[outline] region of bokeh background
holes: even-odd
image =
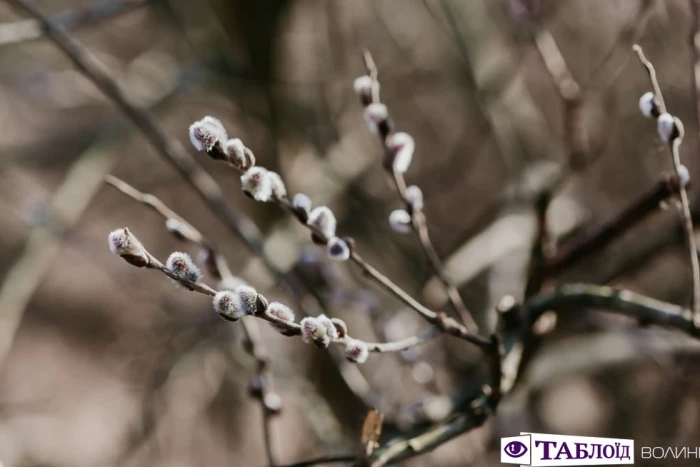
[[[651,121],[639,114],[638,98],[650,85],[630,46],[638,41],[656,66],[668,108],[686,124],[682,157],[692,176],[698,172],[697,21],[693,0],[199,0],[42,0],[35,3],[90,49],[135,104],[150,109],[172,138],[180,140],[223,187],[229,204],[254,219],[266,237],[265,251],[280,269],[305,276],[318,296],[303,303],[344,319],[359,338],[390,341],[414,334],[425,326],[418,316],[362,278],[350,264],[329,263],[304,230],[276,207],[253,202],[242,195],[237,175],[189,147],[188,124],[208,114],[217,117],[255,152],[260,164],[280,172],[292,192],[302,191],[337,212],[340,232],[355,237],[364,256],[421,301],[437,309],[445,301],[414,238],[391,232],[386,216],[401,205],[381,169],[382,148],[366,126],[352,83],[364,70],[360,52],[369,48],[379,68],[382,94],[398,128],[414,135],[418,146],[407,180],[422,187],[431,234],[451,276],[483,329],[494,327],[494,307],[505,294],[522,299],[536,223],[536,202],[543,189],[553,194],[547,213],[551,243],[608,219],[650,187],[672,165]],[[0,375],[0,462],[5,466],[264,466],[261,408],[247,394],[255,363],[241,348],[240,330],[212,314],[209,299],[174,288],[160,273],[134,269],[109,253],[105,236],[115,228],[127,226],[161,259],[176,249],[196,255],[198,250],[169,236],[161,218],[101,182],[109,172],[158,197],[220,245],[238,275],[276,301],[293,302],[256,256],[211,213],[199,198],[138,131],[53,45],[33,22],[4,3],[0,6]],[[483,426],[401,466],[497,465],[499,438],[525,431],[634,438],[639,446],[696,446],[700,427],[695,357],[682,336],[660,330],[641,332],[629,321],[590,312],[564,318],[539,349],[521,387],[504,401],[496,417]],[[327,453],[354,453],[366,408],[376,405],[386,417],[383,441],[443,420],[479,385],[485,371],[481,354],[461,341],[443,338],[402,354],[375,355],[358,367],[262,326],[283,411],[273,422],[278,462],[289,463]],[[691,298],[687,256],[674,209],[662,208],[651,218],[556,278],[556,283],[580,281],[615,285],[686,306]]]

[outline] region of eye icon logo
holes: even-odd
[[[527,466],[531,465],[531,454],[532,448],[530,435],[523,435],[513,437],[501,438],[501,462],[507,464],[515,464]]]
[[[528,448],[525,444],[521,442],[516,440],[509,443],[505,445],[503,449],[506,454],[512,458],[517,458],[521,457],[528,452]]]

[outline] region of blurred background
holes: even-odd
[[[230,206],[254,219],[265,237],[264,251],[278,269],[303,278],[314,294],[300,297],[308,312],[342,317],[356,336],[371,341],[398,340],[426,328],[419,316],[363,278],[353,264],[329,262],[304,229],[276,206],[256,203],[242,195],[237,174],[190,148],[188,124],[209,114],[222,120],[231,136],[240,137],[264,166],[279,171],[291,192],[303,192],[331,207],[339,218],[339,232],[354,237],[363,256],[425,304],[438,309],[446,300],[413,236],[393,233],[386,216],[402,206],[381,168],[382,146],[367,128],[352,82],[364,72],[361,50],[370,49],[379,69],[383,97],[398,129],[414,135],[417,150],[406,180],[423,188],[430,231],[438,253],[483,330],[495,327],[495,306],[506,294],[522,301],[537,223],[537,202],[544,191],[552,197],[547,209],[548,246],[609,219],[647,190],[673,166],[652,122],[639,113],[638,98],[651,87],[630,46],[638,41],[655,64],[668,108],[686,124],[681,156],[693,177],[698,171],[697,28],[694,0],[331,0],[41,0],[37,6],[91,50],[135,104],[152,112],[171,138],[179,140],[220,184]],[[110,173],[159,198],[218,244],[239,276],[275,301],[296,302],[253,252],[217,218],[130,121],[44,37],[38,25],[3,2],[0,6],[0,463],[5,466],[265,466],[261,409],[247,393],[256,362],[242,350],[240,328],[216,317],[207,298],[178,289],[157,272],[134,269],[108,252],[106,237],[112,229],[128,226],[160,260],[176,249],[197,256],[197,249],[168,235],[161,217],[101,182]],[[563,317],[536,353],[521,385],[485,425],[401,466],[497,465],[500,437],[527,431],[634,438],[639,446],[696,446],[700,427],[696,357],[678,333],[639,331],[627,320],[589,311]],[[386,417],[382,442],[446,419],[482,382],[486,370],[481,353],[458,339],[444,338],[400,354],[372,355],[366,365],[348,366],[337,352],[324,352],[260,327],[283,408],[272,423],[278,463],[290,463],[319,455],[355,453],[364,414],[375,405]],[[562,272],[550,284],[580,281],[613,285],[686,306],[691,296],[687,255],[674,208],[661,210],[605,248]]]

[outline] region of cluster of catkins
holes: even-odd
[[[410,134],[403,132],[392,132],[392,123],[387,106],[379,102],[373,102],[373,93],[378,94],[380,85],[378,81],[373,80],[368,74],[355,79],[353,87],[361,102],[365,106],[364,116],[371,132],[377,134],[381,137],[385,147],[384,168],[396,173],[403,174],[407,171],[413,158],[415,147],[415,141]],[[389,224],[395,232],[406,234],[412,232],[413,214],[423,209],[423,193],[418,186],[413,185],[406,188],[404,196],[409,210],[398,209],[391,212],[389,216]]]
[[[274,328],[283,335],[295,335],[295,331],[288,325],[294,323],[295,313],[287,306],[278,302],[268,303],[266,299],[253,288],[247,285],[239,285],[231,290],[224,290],[217,293],[213,298],[213,304],[214,310],[227,320],[236,321],[246,315],[254,316],[264,314],[276,321],[271,323]],[[338,318],[329,318],[323,314],[317,317],[305,317],[300,323],[302,340],[306,343],[312,343],[320,348],[327,348],[332,342],[341,338],[347,338],[345,344],[345,355],[348,360],[354,363],[364,363],[367,359],[369,352],[368,346],[365,342],[353,339],[348,337],[346,324]]]
[[[244,193],[257,201],[264,202],[276,201],[285,205],[289,204],[286,186],[281,178],[277,173],[255,165],[255,155],[237,138],[229,139],[223,124],[216,118],[207,116],[191,125],[189,129],[190,139],[196,150],[207,152],[212,157],[226,161],[232,166],[242,172],[241,182]],[[340,261],[344,261],[350,258],[351,252],[349,242],[336,236],[337,221],[332,211],[326,206],[313,207],[311,199],[303,193],[298,193],[292,198],[291,206],[297,218],[308,225],[313,233],[314,239],[326,245],[329,258]]]
[[[288,336],[298,334],[298,328],[291,326],[295,321],[295,314],[290,308],[279,302],[268,303],[267,299],[252,287],[240,281],[229,281],[223,280],[220,286],[225,289],[216,293],[213,298],[213,308],[223,318],[230,321],[236,321],[247,315],[254,316],[264,316],[278,332]],[[108,237],[109,248],[115,254],[137,267],[165,268],[175,284],[186,286],[190,283],[197,283],[202,275],[199,268],[188,254],[183,252],[173,252],[168,258],[164,266],[154,260],[136,236],[127,227],[111,231]],[[351,338],[347,333],[347,326],[342,320],[321,315],[317,317],[306,317],[300,323],[301,335],[304,342],[312,343],[321,348],[327,348],[331,342],[342,339],[345,344],[345,355],[348,361],[355,363],[363,363],[368,359],[369,349],[365,342]]]
[[[657,98],[653,92],[650,91],[643,94],[639,101],[639,106],[643,115],[648,118],[655,118],[657,121],[657,131],[661,140],[667,144],[671,144],[675,139],[683,137],[684,131],[683,125],[680,119],[667,112],[662,113]],[[679,164],[677,170],[682,186],[686,186],[690,180],[690,173],[686,166]]]

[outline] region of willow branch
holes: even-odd
[[[347,239],[349,244],[350,252],[350,260],[360,267],[365,276],[372,280],[415,311],[428,322],[436,326],[446,333],[467,341],[484,349],[490,349],[490,341],[486,338],[470,332],[464,325],[449,317],[443,312],[436,312],[427,308],[360,256],[352,239]],[[275,197],[270,200],[284,209],[288,212],[312,233],[312,237],[317,243],[325,244],[330,240],[321,230],[306,222],[306,218],[301,216],[286,196],[281,198]],[[221,143],[217,142],[208,152],[209,156],[220,161],[227,161],[228,157]],[[240,173],[246,173],[240,166],[233,164],[228,164]]]
[[[426,217],[421,208],[414,206],[406,195],[407,185],[403,174],[393,168],[391,164],[384,164],[384,169],[394,185],[407,211],[411,216],[411,227],[418,240],[420,246],[434,273],[443,286],[450,302],[457,314],[470,330],[474,332],[478,332],[478,327],[462,299],[456,286],[447,274],[439,256],[430,237]],[[365,50],[363,54],[364,63],[368,74],[372,80],[372,91],[371,99],[373,103],[381,103],[379,92],[378,69],[369,51]],[[388,151],[387,138],[379,137],[385,150]]]
[[[251,383],[252,394],[259,402],[262,410],[264,443],[269,466],[275,465],[275,450],[271,422],[272,416],[279,412],[278,396],[274,392],[273,374],[270,370],[269,357],[261,338],[256,320],[244,320],[241,322],[245,337],[244,349],[255,361],[256,373]],[[167,221],[174,220],[178,221],[177,229],[174,234],[205,249],[214,260],[210,268],[214,270],[214,275],[222,279],[233,277],[227,261],[218,248],[204,237],[201,232],[156,197],[150,194],[143,193],[127,183],[111,175],[105,176],[105,182],[136,201],[152,209],[160,215]]]
[[[677,174],[665,174],[650,188],[643,193],[639,197],[608,221],[596,227],[586,230],[566,241],[559,247],[554,255],[545,262],[544,268],[546,276],[552,276],[573,265],[582,259],[604,248],[627,232],[650,215],[658,211],[660,203],[679,193],[680,182]]]
[[[681,203],[681,213],[683,220],[682,224],[686,238],[691,268],[693,287],[692,315],[696,325],[700,325],[700,263],[698,258],[692,218],[687,191],[683,183],[679,183],[679,192]],[[666,113],[667,111],[654,66],[645,56],[641,47],[636,44],[632,47],[637,55],[639,60],[646,70],[649,76],[659,108],[660,113]],[[669,146],[676,175],[680,178],[680,148],[684,135],[683,124],[676,118],[675,129],[678,133],[669,139]]]

